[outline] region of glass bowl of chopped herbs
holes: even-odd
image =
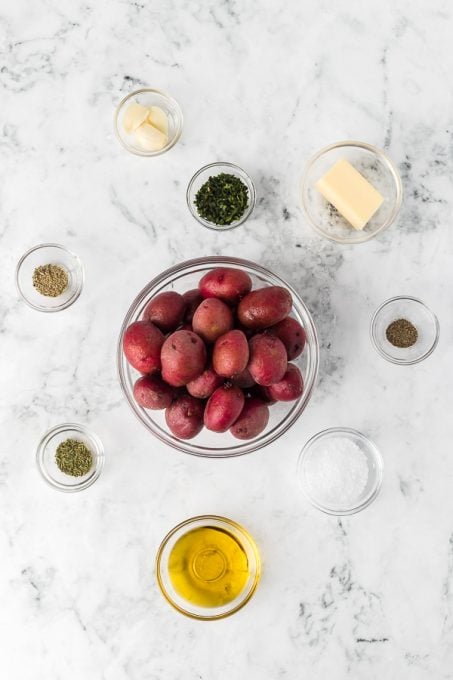
[[[208,228],[219,231],[232,229],[244,223],[252,213],[256,202],[256,194],[253,182],[249,175],[239,167],[231,163],[223,162],[217,162],[202,167],[192,178],[188,186],[186,196],[189,209],[192,214],[199,223]]]
[[[61,245],[53,243],[44,243],[36,246],[27,251],[21,258],[16,269],[16,283],[19,293],[27,304],[34,309],[43,312],[56,312],[68,308],[79,298],[83,287],[84,275],[83,267],[79,257]]]
[[[82,490],[92,485],[100,476],[104,463],[104,451],[102,443],[98,437],[82,425],[71,423],[65,423],[51,429],[44,434],[37,448],[36,457],[39,471],[46,482],[51,486],[61,491],[68,492],[74,492]]]
[[[370,331],[372,343],[379,354],[387,360],[395,364],[408,365],[417,363],[428,357],[434,350],[438,344],[440,329],[437,317],[422,301],[417,298],[409,296],[396,296],[384,302],[376,311],[372,317]]]

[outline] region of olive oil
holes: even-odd
[[[206,526],[191,530],[178,539],[173,547],[169,556],[168,567],[169,577],[174,588],[182,598],[196,605],[204,607],[218,607],[231,602],[243,591],[250,574],[248,560],[245,550],[234,535],[223,529],[211,526]]]

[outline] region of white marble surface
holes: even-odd
[[[248,2],[244,0],[164,2],[49,0],[3,0],[0,10],[1,165],[0,204],[1,412],[0,515],[0,677],[10,680],[164,680],[387,679],[453,679],[453,565],[452,346],[453,228],[452,8],[449,2],[412,0]],[[315,317],[322,344],[321,380],[312,402],[292,432],[263,452],[230,461],[199,460],[170,450],[156,442],[134,418],[121,395],[116,376],[115,347],[121,321],[136,291],[164,268],[194,255],[239,254],[276,270],[298,288]],[[197,623],[174,613],[157,591],[152,565],[159,540],[177,521],[204,512],[224,514],[244,523],[258,540],[264,563],[263,581],[251,603],[234,617],[215,623]],[[379,238],[362,246],[342,247],[319,239],[304,221],[298,202],[298,182],[305,161],[318,147],[343,138],[356,138],[385,147],[402,171],[406,199],[398,222]],[[335,424],[356,427],[376,441],[386,462],[381,497],[364,513],[340,521],[311,509],[299,494],[294,474],[299,448],[316,431]],[[185,187],[194,170],[216,159],[232,160],[247,169],[257,182],[258,202],[254,217],[241,229],[217,236],[194,223],[185,205]],[[186,119],[182,140],[169,154],[157,159],[134,158],[120,147],[112,134],[113,107],[127,92],[144,84],[169,91],[181,104]],[[64,313],[44,316],[19,301],[14,287],[14,265],[25,250],[42,241],[59,241],[79,254],[86,266],[86,286],[78,303]],[[385,298],[404,293],[420,296],[440,316],[441,340],[436,352],[422,364],[408,368],[389,365],[372,350],[368,335],[370,315]],[[38,476],[33,454],[45,429],[69,419],[85,423],[103,438],[108,459],[101,479],[83,494],[65,495],[48,488]]]

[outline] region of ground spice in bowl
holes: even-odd
[[[211,223],[222,226],[229,225],[241,219],[245,212],[248,206],[248,188],[240,178],[232,174],[224,173],[212,176],[203,184],[196,194],[194,202],[200,217]]]
[[[32,277],[33,285],[38,292],[43,295],[49,297],[59,297],[67,288],[69,283],[69,279],[67,271],[59,265],[51,264],[48,264],[37,267],[34,271]]]
[[[65,474],[78,477],[86,475],[92,467],[93,463],[93,455],[87,446],[81,441],[74,439],[67,439],[59,444],[56,451],[55,458],[56,463],[61,472]]]
[[[400,348],[408,348],[414,345],[418,338],[418,332],[415,326],[410,321],[401,318],[390,323],[386,330],[386,339],[394,346]]]

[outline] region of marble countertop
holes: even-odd
[[[453,678],[453,504],[452,405],[453,172],[452,9],[447,1],[287,1],[159,2],[51,0],[4,0],[0,9],[1,167],[0,198],[1,418],[0,485],[0,676],[9,680],[184,680],[366,679],[431,680]],[[240,255],[277,271],[299,290],[314,317],[321,340],[321,377],[311,403],[289,434],[263,451],[239,459],[212,461],[185,456],[160,444],[135,419],[120,391],[114,362],[118,330],[133,296],[157,273],[181,260],[208,254]],[[158,591],[152,568],[160,538],[178,521],[200,513],[223,514],[244,524],[258,541],[264,565],[262,581],[252,601],[234,616],[212,624],[192,621],[171,610]],[[322,146],[349,137],[383,146],[401,170],[405,195],[398,222],[379,237],[363,245],[343,247],[319,238],[305,221],[299,206],[299,180],[306,160]],[[300,448],[313,433],[333,425],[353,426],[372,438],[380,448],[386,465],[382,492],[374,504],[360,514],[342,520],[319,513],[301,497],[294,474]],[[189,214],[184,200],[187,182],[200,165],[225,159],[243,166],[256,181],[258,198],[255,214],[244,227],[221,235],[201,228]],[[118,145],[111,128],[115,105],[128,92],[146,84],[170,92],[182,106],[185,122],[182,140],[170,153],[156,159],[134,157]],[[433,356],[407,369],[387,363],[372,349],[368,333],[371,314],[382,301],[399,293],[420,296],[439,316],[442,338]],[[86,285],[76,305],[59,314],[39,314],[17,299],[14,268],[23,252],[39,242],[58,241],[78,253],[86,268]],[[93,487],[80,494],[61,494],[43,484],[34,461],[36,446],[45,429],[64,421],[83,422],[101,437],[106,450],[106,469]]]

